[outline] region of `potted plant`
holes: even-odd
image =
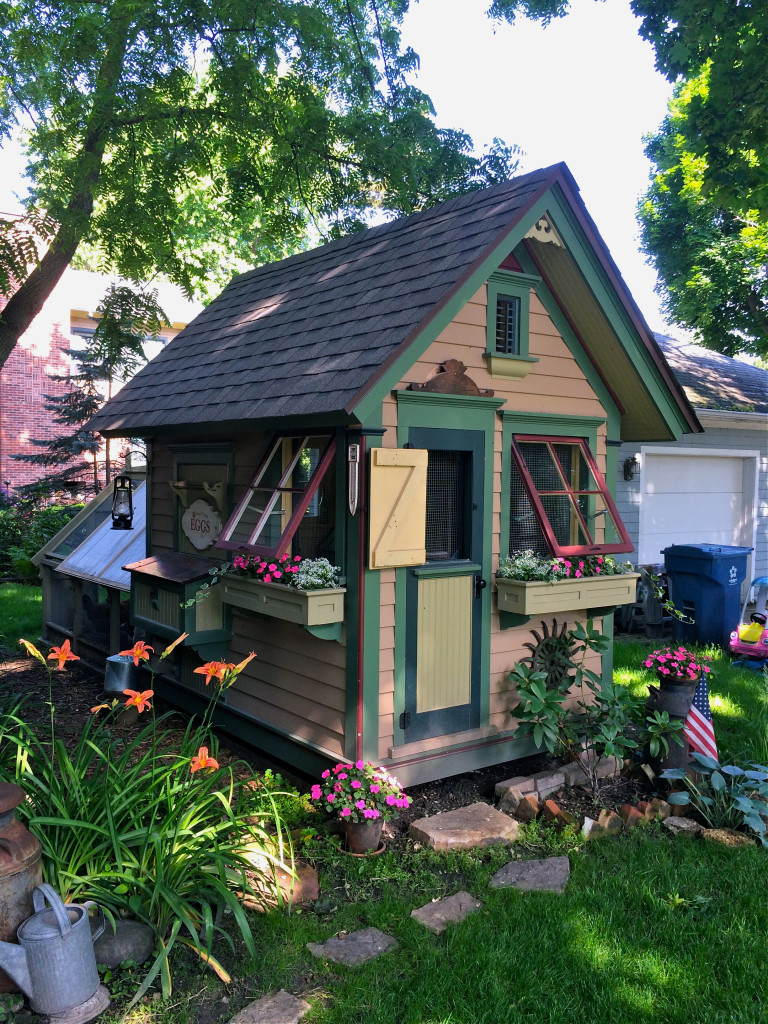
[[[654,669],[662,686],[684,686],[697,685],[702,673],[707,674],[712,671],[708,663],[711,659],[707,656],[693,652],[681,646],[676,648],[666,647],[655,651],[643,662],[644,667]]]
[[[277,559],[263,558],[257,554],[234,557],[233,561],[211,572],[222,585],[222,602],[238,608],[297,623],[314,631],[317,627],[343,623],[345,588],[340,586],[340,569],[324,558],[304,559],[299,556],[284,555]]]
[[[348,851],[354,853],[363,853],[379,850],[383,823],[397,815],[398,811],[409,806],[410,800],[402,790],[398,782],[385,768],[376,766],[372,763],[359,760],[355,762],[341,762],[321,773],[322,782],[312,786],[309,796],[339,821],[345,834]]]
[[[518,625],[535,615],[585,608],[593,615],[609,612],[619,605],[635,602],[638,575],[629,562],[618,562],[609,555],[561,557],[556,558],[539,555],[529,549],[515,552],[501,560],[496,575],[498,608],[505,626],[504,615],[509,618],[505,625]]]

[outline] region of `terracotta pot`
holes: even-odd
[[[346,839],[347,849],[352,853],[366,853],[377,850],[380,844],[383,822],[380,818],[371,821],[353,822],[343,822],[342,826]]]

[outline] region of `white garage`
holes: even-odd
[[[637,561],[643,565],[663,562],[662,550],[672,544],[705,543],[755,547],[756,539],[755,503],[759,454],[757,450],[729,450],[692,447],[685,448],[642,446],[640,453],[640,490]]]

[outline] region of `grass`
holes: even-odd
[[[583,843],[578,835],[552,832],[535,822],[512,851],[503,847],[439,854],[429,850],[389,852],[369,860],[340,856],[332,840],[315,829],[305,833],[300,845],[319,868],[321,897],[313,907],[250,917],[258,955],[252,959],[240,944],[214,950],[235,979],[227,988],[199,969],[185,949],[174,955],[174,977],[182,980],[167,1004],[150,997],[124,1015],[122,1009],[132,994],[130,970],[113,972],[108,982],[116,1004],[99,1019],[105,1024],[225,1024],[243,1005],[282,988],[305,998],[311,1005],[303,1024],[509,1024],[514,1020],[532,1024],[624,1024],[753,1024],[768,1020],[768,972],[764,971],[768,910],[768,851],[759,846],[735,851],[687,837],[673,838],[657,823],[617,837]],[[713,650],[711,689],[716,734],[723,761],[765,760],[768,683],[761,675],[732,668],[727,656]],[[512,857],[537,857],[567,852],[573,872],[565,894],[533,893],[491,889],[490,877]],[[361,967],[348,968],[312,958],[305,944],[372,925],[397,938],[397,949]],[[483,909],[437,938],[410,917],[412,909],[462,889],[482,901]],[[659,644],[620,641],[615,650],[616,678],[640,695],[654,678],[641,667],[646,653]]]
[[[42,591],[39,585],[15,583],[1,583],[0,588],[0,643],[12,649],[16,649],[19,637],[24,637],[34,642],[42,633]]]

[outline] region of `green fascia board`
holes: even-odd
[[[552,193],[551,186],[542,192],[524,212],[513,227],[502,237],[448,299],[428,321],[424,327],[400,353],[373,387],[366,393],[354,407],[354,415],[362,422],[371,417],[387,395],[406,375],[416,361],[422,356],[437,337],[450,323],[469,300],[499,267],[500,263],[515,249],[530,228],[546,211]]]
[[[281,430],[302,429],[309,426],[313,429],[355,426],[360,425],[356,415],[346,415],[342,412],[336,410],[330,412],[238,420],[209,422],[158,427],[133,427],[127,432],[125,428],[104,431],[103,436],[120,438],[128,436],[139,438],[200,438],[201,432],[205,432],[209,437],[230,439],[234,435],[252,433],[256,430]]]
[[[646,347],[642,344],[637,331],[619,294],[609,280],[593,248],[587,240],[559,186],[555,184],[551,190],[552,202],[547,212],[570,253],[575,260],[589,287],[636,370],[638,384],[648,392],[674,438],[688,431],[688,425],[661,376]]]

